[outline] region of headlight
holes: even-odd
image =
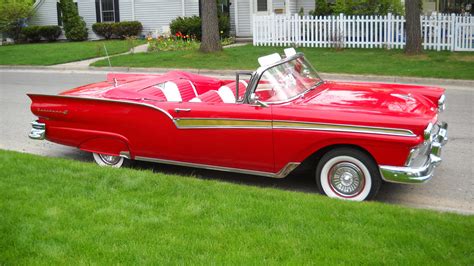
[[[408,157],[405,163],[405,166],[418,167],[423,166],[428,157],[430,153],[430,143],[425,142],[411,149]]]

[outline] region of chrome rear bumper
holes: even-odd
[[[41,140],[45,139],[45,134],[46,130],[45,125],[44,123],[40,123],[36,121],[32,121],[34,122],[31,122],[32,128],[29,134],[29,138],[37,140]]]
[[[444,122],[438,124],[438,130],[430,137],[429,148],[429,153],[426,161],[424,165],[420,167],[414,167],[406,166],[402,167],[398,166],[379,165],[382,179],[388,182],[399,183],[405,183],[409,184],[414,183],[424,183],[431,179],[434,173],[434,169],[442,162],[441,153],[442,147],[448,142],[447,130],[448,124]]]

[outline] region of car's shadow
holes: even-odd
[[[244,185],[263,187],[268,187],[285,190],[319,194],[315,181],[314,173],[306,171],[296,171],[285,178],[280,179],[244,174],[203,169],[188,167],[138,161],[133,161],[130,168],[151,171],[155,173],[171,174],[184,176],[206,180],[213,180]],[[384,183],[381,188],[375,199],[377,201],[386,202],[390,202],[394,194],[402,193],[410,187],[398,184]],[[77,160],[94,163],[91,154],[79,150],[74,156],[65,153],[65,157],[73,158]]]

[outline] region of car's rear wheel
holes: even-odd
[[[316,173],[316,182],[321,193],[333,198],[357,201],[369,200],[373,198],[379,190],[381,183],[381,177],[376,163],[370,156],[363,152],[352,148],[337,148],[326,153],[321,159],[317,166]]]
[[[93,157],[95,162],[100,166],[105,166],[119,168],[123,166],[125,166],[126,162],[127,162],[125,158],[119,156],[115,156],[97,153],[93,153]]]

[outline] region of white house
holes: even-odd
[[[175,0],[171,1],[167,0],[74,0],[78,8],[79,15],[83,17],[89,31],[89,39],[98,39],[91,29],[92,24],[99,22],[139,21],[143,24],[143,34],[150,32],[153,34],[161,34],[163,31],[163,27],[167,27],[172,20],[180,16],[188,16],[199,15],[199,0]],[[30,21],[30,25],[61,25],[58,0],[36,0],[34,7],[35,12]]]
[[[252,37],[252,19],[253,15],[268,15],[273,13],[278,14],[294,14],[299,12],[302,7],[306,15],[309,11],[315,9],[315,0],[231,0],[230,11],[231,27],[237,37]]]
[[[200,15],[200,0],[75,0],[79,13],[84,19],[89,30],[89,38],[94,39],[99,38],[91,30],[92,23],[101,22],[140,21],[143,26],[143,34],[152,33],[153,35],[162,33],[172,20],[179,16],[187,16]],[[221,0],[224,12],[229,12],[231,24],[231,32],[238,37],[252,37],[252,20],[253,14],[260,15],[267,15],[272,13],[281,14],[293,14],[298,12],[302,7],[306,13],[315,8],[315,0]],[[30,25],[61,25],[60,15],[58,3],[59,0],[37,0],[34,6],[35,13],[30,20]]]

